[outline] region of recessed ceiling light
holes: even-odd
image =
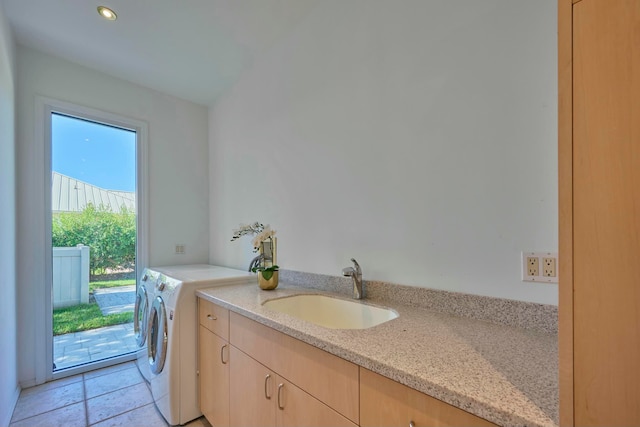
[[[107,7],[103,6],[98,6],[97,9],[98,13],[104,18],[108,20],[114,21],[118,18],[117,17],[116,13],[111,9]]]

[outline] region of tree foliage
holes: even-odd
[[[104,273],[106,269],[128,269],[133,267],[135,262],[136,228],[135,214],[124,208],[118,213],[111,212],[107,209],[90,204],[80,213],[67,212],[59,213],[54,213],[52,224],[52,239],[53,247],[73,247],[82,244],[90,247],[90,269],[92,275]]]

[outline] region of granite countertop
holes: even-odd
[[[236,285],[198,290],[197,295],[256,321],[469,412],[502,426],[558,426],[557,335],[470,319],[423,308],[411,307],[392,302],[366,299],[361,302],[392,308],[397,311],[400,317],[368,329],[360,330],[329,329],[262,307],[265,301],[297,294],[334,294],[317,290],[304,289],[283,282],[275,291],[262,291],[255,285]]]

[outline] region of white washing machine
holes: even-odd
[[[147,268],[146,267],[141,275],[137,285],[134,312],[134,330],[137,347],[136,356],[136,364],[141,374],[147,383],[150,383],[151,375],[148,360],[147,342],[149,313],[153,300],[156,283],[159,273]]]
[[[156,406],[170,425],[182,425],[200,416],[197,370],[197,337],[198,333],[197,300],[194,292],[198,289],[235,284],[255,284],[255,275],[244,271],[209,265],[184,265],[152,268],[158,275],[151,299],[147,335],[148,363],[150,370],[150,386]]]

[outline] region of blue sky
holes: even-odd
[[[105,189],[124,191],[135,191],[135,146],[136,136],[135,132],[82,120],[58,114],[52,114],[52,170],[54,171]]]

